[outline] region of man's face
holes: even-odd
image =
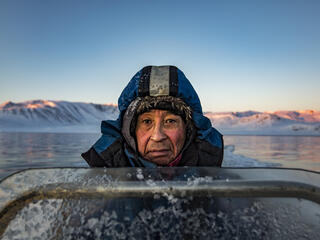
[[[148,112],[142,114],[138,116],[137,124],[136,129],[136,136],[137,140],[138,150],[141,156],[145,159],[158,165],[167,165],[176,158],[182,149],[184,145],[186,134],[185,124],[181,117],[170,112],[165,110],[157,110],[155,109]]]

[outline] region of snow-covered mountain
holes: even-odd
[[[99,104],[76,102],[39,100],[33,100],[19,103],[7,102],[0,105],[0,131],[55,132],[100,132],[100,120],[112,119],[116,119],[119,113],[116,105],[112,104]],[[216,113],[208,112],[204,114],[211,120],[214,127],[224,134],[267,134],[310,135],[320,135],[320,111],[305,110],[307,111],[288,111],[266,112],[249,111],[243,112],[224,112]]]
[[[214,126],[224,134],[278,134],[282,135],[286,134],[291,135],[320,135],[320,111],[304,110],[302,111],[287,111],[265,112],[250,111],[242,112],[226,112],[216,113],[208,112],[205,114],[211,121]]]
[[[0,131],[13,131],[42,132],[46,131],[51,132],[99,132],[100,124],[101,120],[110,119],[115,119],[118,115],[118,110],[116,105],[112,104],[99,104],[76,102],[38,100],[33,100],[19,103],[7,102],[0,105]]]

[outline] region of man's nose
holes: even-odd
[[[152,133],[150,138],[154,141],[161,141],[165,139],[166,139],[167,136],[166,135],[163,130],[163,128],[160,123],[156,123],[153,128]]]

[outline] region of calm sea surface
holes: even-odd
[[[0,133],[0,179],[16,171],[28,168],[39,167],[74,167],[87,166],[86,162],[81,158],[80,154],[88,149],[98,138],[100,134],[59,133]],[[320,137],[288,136],[225,136],[225,145],[235,145],[234,153],[267,162],[276,163],[280,163],[283,167],[298,168],[320,171]]]
[[[225,145],[234,145],[235,147],[234,153],[262,161],[272,163],[281,163],[281,167],[292,168],[299,168],[316,171],[320,171],[320,136],[224,136],[225,141]]]

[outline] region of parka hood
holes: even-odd
[[[99,153],[109,146],[118,138],[124,137],[128,145],[132,147],[135,152],[135,144],[130,132],[130,125],[133,118],[135,117],[137,108],[140,100],[147,96],[153,97],[164,96],[169,96],[181,99],[185,104],[191,108],[192,116],[192,120],[196,130],[196,137],[205,140],[212,145],[219,148],[223,148],[222,135],[214,128],[213,128],[209,119],[203,115],[201,104],[198,96],[196,92],[189,81],[181,70],[174,66],[147,66],[136,73],[122,92],[118,100],[119,116],[117,120],[113,121],[111,120],[103,121],[101,125],[102,137],[98,140],[94,146],[95,150]]]
[[[187,105],[191,107],[192,111],[198,114],[203,114],[201,104],[198,96],[196,92],[189,81],[181,70],[174,66],[147,66],[142,69],[136,73],[122,92],[118,100],[118,107],[120,111],[120,119],[128,107],[137,97],[154,96],[170,96],[179,98],[183,100]]]

